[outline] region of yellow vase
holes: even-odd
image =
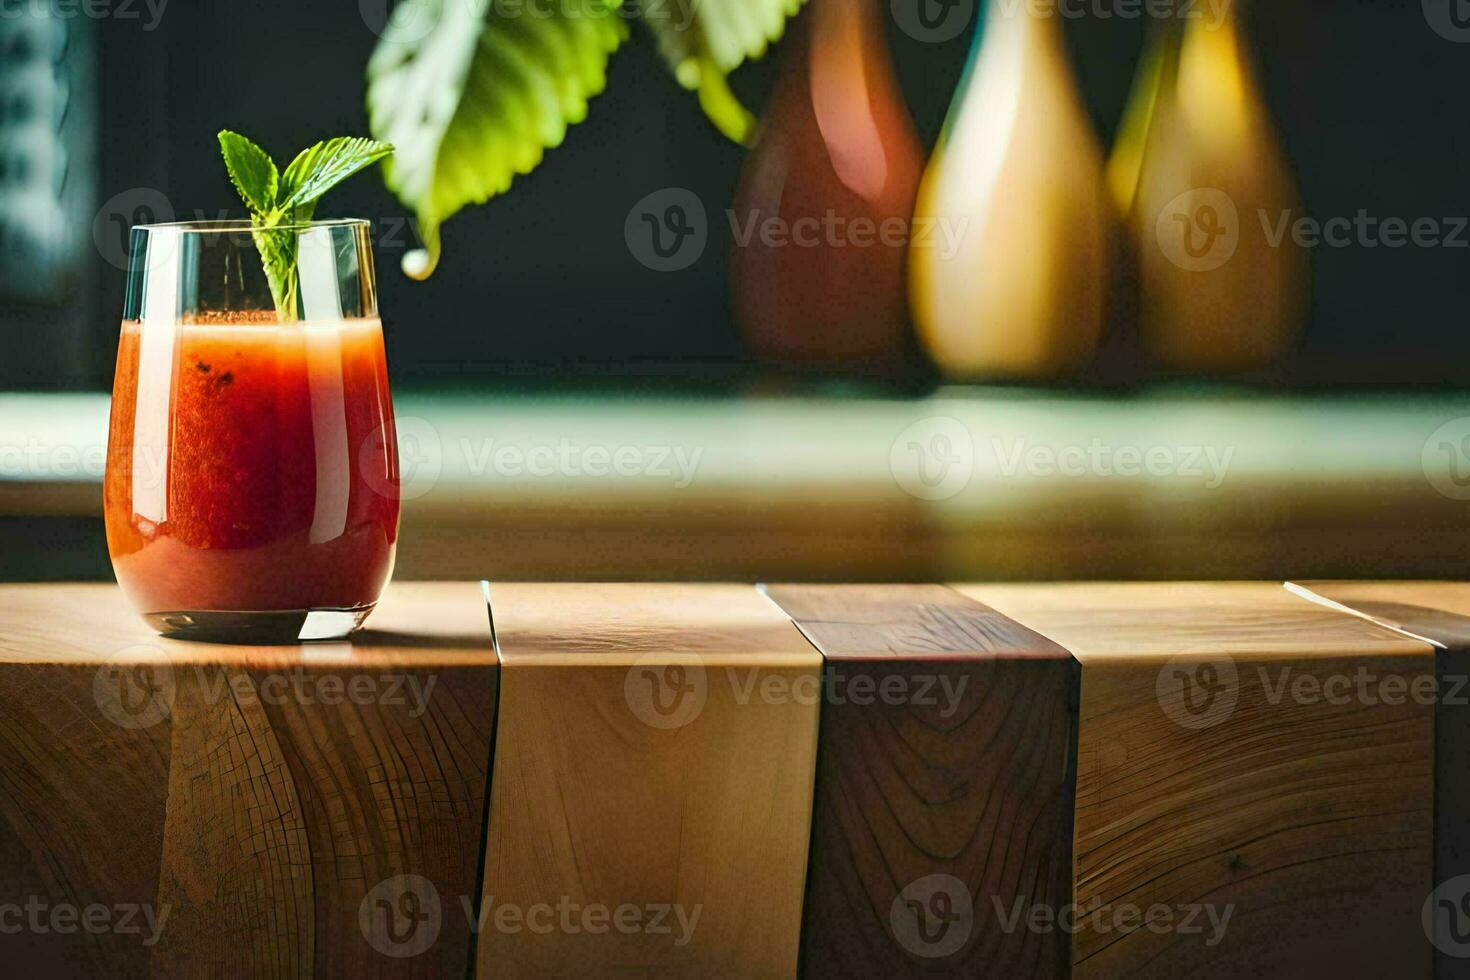
[[[1279,357],[1295,336],[1304,311],[1308,266],[1306,252],[1291,238],[1290,224],[1303,216],[1295,185],[1277,141],[1245,43],[1238,0],[1217,17],[1171,21],[1157,29],[1145,54],[1117,144],[1108,165],[1108,181],[1136,251],[1139,335],[1155,363],[1168,370],[1204,374],[1226,374],[1263,368]]]
[[[1116,225],[1105,185],[1101,149],[1079,98],[1062,36],[1062,19],[1041,5],[992,1],[940,141],[921,184],[910,251],[910,300],[919,338],[942,373],[952,378],[988,377],[1042,379],[1068,375],[1086,363],[1099,342],[1111,285],[1111,255]]]

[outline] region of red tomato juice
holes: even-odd
[[[114,385],[104,500],[108,544],[119,584],[144,614],[189,611],[260,611],[358,608],[374,604],[391,573],[399,522],[398,471],[393,417],[380,322],[376,318],[282,325],[270,314],[233,314],[176,324],[123,323]]]

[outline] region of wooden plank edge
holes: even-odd
[[[1293,594],[1433,646],[1435,658],[1433,833],[1434,864],[1430,888],[1421,915],[1426,935],[1433,947],[1434,977],[1447,979],[1464,975],[1464,958],[1470,955],[1470,936],[1461,927],[1470,906],[1470,706],[1465,699],[1470,690],[1470,616],[1435,607],[1415,607],[1430,615],[1422,622],[1405,623],[1386,615],[1381,604],[1358,606],[1353,599],[1335,599],[1328,595],[1332,584],[1285,582],[1284,587]],[[1459,628],[1435,636],[1436,624],[1429,620],[1440,620],[1439,627],[1453,625]]]

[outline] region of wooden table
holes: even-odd
[[[264,648],[188,643],[153,636],[110,585],[0,586],[0,950],[15,969],[125,975],[532,975],[623,972],[664,975],[1240,976],[1308,974],[1450,976],[1470,949],[1470,921],[1456,917],[1470,888],[1466,710],[1450,694],[1470,658],[1470,585],[1451,583],[1308,583],[830,586],[536,584],[396,583],[354,642]]]
[[[290,647],[238,647],[159,639],[130,611],[115,586],[13,586],[0,595],[0,876],[12,896],[39,896],[46,908],[109,908],[106,929],[68,933],[49,927],[0,937],[0,946],[43,975],[87,970],[106,975],[306,974],[319,964],[347,974],[370,972],[383,960],[358,923],[376,885],[407,874],[448,898],[477,891],[489,750],[494,735],[498,672],[481,588],[477,584],[395,585],[357,642]],[[470,942],[466,916],[443,915],[435,959],[445,973],[464,973]]]

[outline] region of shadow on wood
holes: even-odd
[[[1065,649],[976,601],[941,586],[779,586],[765,589],[826,657],[809,881],[804,916],[802,967],[804,976],[915,975],[1060,977],[1068,974],[1070,946],[1063,934],[1033,931],[1027,924],[1033,907],[1058,909],[1072,902],[1072,830],[1078,667]]]

